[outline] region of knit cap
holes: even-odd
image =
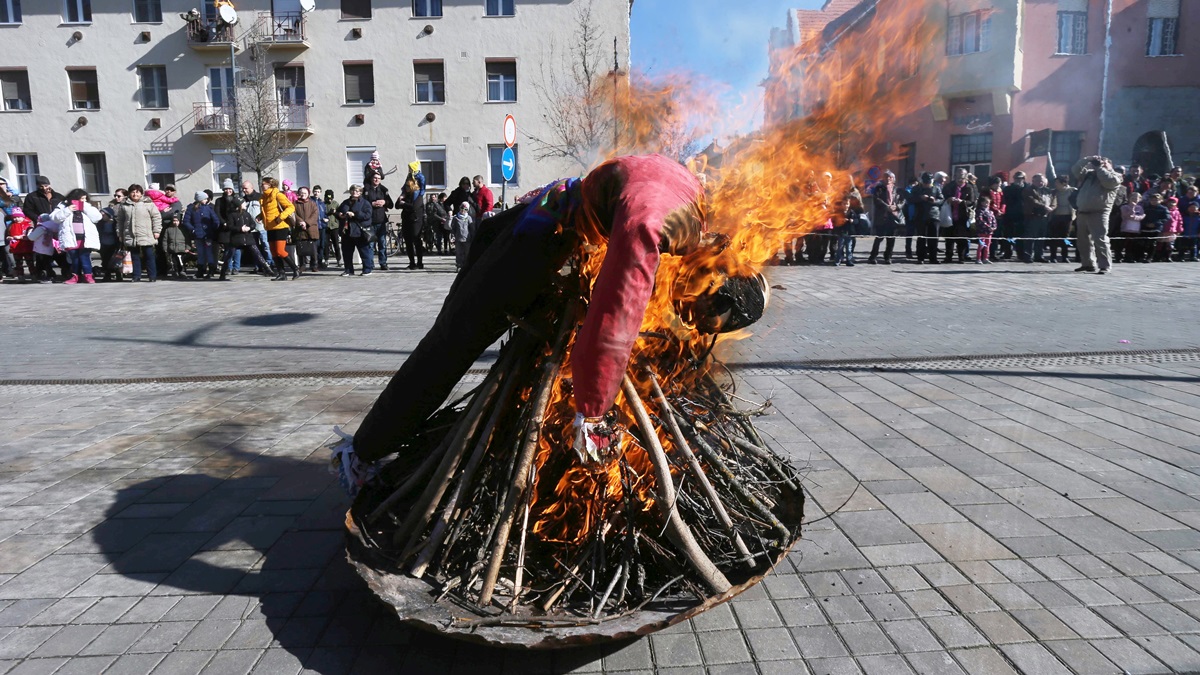
[[[223,181],[222,186],[223,189],[235,189],[234,182],[228,178]]]
[[[209,198],[207,193],[203,191],[197,191],[194,196],[194,200],[197,202],[205,201]]]

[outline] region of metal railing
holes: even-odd
[[[189,45],[212,44],[227,44],[235,41],[235,26],[219,25],[214,22],[208,22],[201,19],[186,22],[187,41]]]
[[[236,118],[234,106],[216,106],[203,102],[193,104],[193,125],[196,132],[209,133],[231,132]],[[263,126],[271,130],[294,131],[306,131],[310,129],[310,109],[308,103],[275,103],[275,110],[269,112],[269,119],[265,120]],[[236,114],[252,114],[251,110],[244,108]]]
[[[254,35],[256,40],[260,42],[279,44],[298,44],[306,41],[306,17],[304,13],[298,12],[260,12],[255,26]]]

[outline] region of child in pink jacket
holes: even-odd
[[[1168,212],[1168,218],[1163,227],[1162,236],[1158,243],[1155,259],[1164,262],[1172,262],[1171,254],[1174,247],[1174,242],[1183,231],[1183,219],[1178,207],[1179,200],[1172,196],[1166,198],[1165,202]]]
[[[172,209],[172,205],[179,203],[179,199],[168,195],[164,192],[158,189],[159,185],[153,182],[145,192],[145,196],[151,199],[159,213]]]

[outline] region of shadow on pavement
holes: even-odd
[[[284,648],[303,667],[323,675],[391,673],[492,673],[567,672],[581,668],[628,644],[540,653],[509,651],[475,645],[409,629],[367,587],[345,559],[343,520],[348,501],[326,471],[321,450],[308,459],[253,454],[216,439],[201,448],[203,436],[177,449],[169,459],[181,454],[203,458],[192,470],[205,472],[153,477],[121,489],[93,537],[115,572],[153,587],[152,595],[208,595],[212,605],[206,617],[177,644],[176,650]],[[226,424],[221,435],[240,439],[246,433]]]
[[[1016,369],[948,368],[934,368],[887,366],[833,365],[807,364],[802,361],[764,361],[751,364],[730,364],[731,370],[744,370],[750,368],[770,368],[795,369],[798,376],[807,371],[832,372],[864,372],[910,374],[964,375],[990,377],[1004,377],[1114,380],[1180,382],[1200,382],[1200,377],[1190,376],[1156,375],[1148,373],[1097,373]],[[1013,355],[1012,359],[1020,359],[1020,355]]]

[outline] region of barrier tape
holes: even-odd
[[[835,238],[847,237],[855,239],[926,239],[958,241],[957,240],[977,241],[981,236],[946,236],[948,237],[921,235],[840,235],[823,232],[805,234],[793,238],[798,239],[810,236],[817,236]],[[1163,240],[1174,241],[1171,237],[1182,238],[1191,238],[1200,240],[1200,236],[1190,237],[1180,234],[1173,235],[1162,235],[1155,237],[1129,236],[1105,236],[1104,239],[1111,241],[1152,241]],[[993,236],[992,243],[1003,241],[1013,242],[1018,241],[1039,241],[1062,240],[1067,241],[1082,238],[1078,235],[1063,237],[997,237]]]

